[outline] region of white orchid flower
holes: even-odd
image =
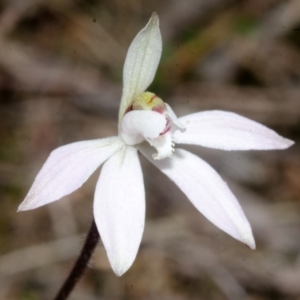
[[[138,155],[138,150],[161,171],[173,181],[204,216],[223,231],[254,249],[255,243],[250,225],[237,200],[221,177],[203,160],[191,153],[181,149],[175,149],[175,144],[191,144],[223,150],[264,150],[289,148],[293,142],[280,136],[272,130],[251,120],[230,112],[220,111],[204,111],[177,118],[171,108],[153,93],[144,92],[153,81],[162,52],[162,42],[157,13],[153,13],[147,25],[136,36],[130,46],[126,57],[123,75],[123,91],[119,114],[119,136],[74,143],[60,147],[53,151],[37,176],[26,198],[20,206],[18,210],[30,210],[57,200],[79,188],[100,165],[104,163],[96,188],[94,203],[94,218],[113,270],[119,276],[128,270],[134,261],[142,238],[145,220],[145,192],[142,172]]]

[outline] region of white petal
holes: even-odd
[[[206,162],[193,154],[181,149],[177,149],[172,157],[158,161],[151,159],[151,151],[145,147],[139,146],[140,151],[157,167],[173,181],[174,181],[183,192],[199,211],[210,221],[230,235],[239,240],[245,243],[251,248],[255,249],[255,243],[250,225],[241,208],[237,200],[230,190],[227,185],[220,177],[215,170],[210,167]]]
[[[179,119],[174,112],[170,106],[166,103],[164,103],[166,107],[167,113],[168,116],[171,122],[173,128],[171,128],[172,130],[172,134],[177,130],[181,130],[179,131],[184,132],[186,130],[185,126],[181,123]]]
[[[151,111],[147,111],[137,110],[126,113],[121,123],[119,132],[120,136],[127,145],[134,145],[140,143],[146,139],[149,140],[153,139],[159,136],[160,133],[165,129],[167,122],[166,118],[161,114],[157,112]]]
[[[177,143],[192,144],[224,150],[260,150],[283,149],[290,147],[294,142],[280,136],[274,131],[256,122],[231,112],[219,111],[207,111],[189,115],[179,118],[180,122],[186,127],[185,133],[177,132],[174,135],[174,141]]]
[[[126,110],[134,99],[146,90],[153,80],[160,60],[162,49],[162,41],[159,26],[159,20],[157,14],[153,13],[148,23],[137,35],[132,42],[127,53],[123,73],[123,92],[121,100],[119,115],[119,120],[120,122]]]
[[[78,142],[63,146],[56,149],[52,152],[40,171],[37,176],[29,192],[25,199],[18,208],[19,211],[24,210],[30,210],[57,200],[64,196],[69,194],[79,188],[100,165],[123,146],[125,144],[117,137],[111,137],[109,138]]]
[[[106,250],[111,265],[116,275],[120,276],[128,270],[135,259],[142,237],[144,229],[145,215],[145,194],[142,173],[137,151],[134,147],[126,146],[124,149],[117,153],[107,161],[104,165],[96,188],[94,206],[94,213],[95,221]]]

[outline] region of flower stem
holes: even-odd
[[[82,275],[95,248],[99,240],[99,235],[94,219],[93,219],[92,223],[85,241],[84,245],[80,254],[68,277],[64,283],[56,296],[53,300],[66,300],[69,295]]]

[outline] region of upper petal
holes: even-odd
[[[127,146],[110,158],[104,165],[96,188],[94,206],[94,213],[95,221],[106,250],[111,265],[116,275],[120,276],[128,270],[135,259],[141,240],[144,229],[145,213],[145,194],[142,173],[137,151],[134,147]]]
[[[123,90],[119,113],[119,121],[121,120],[126,110],[134,99],[140,94],[143,93],[152,82],[158,66],[162,50],[162,41],[159,26],[159,20],[157,14],[153,13],[148,23],[136,36],[132,42],[127,53],[123,73]]]
[[[181,149],[176,149],[173,157],[158,161],[151,158],[151,151],[148,147],[139,146],[140,150],[147,158],[151,162],[173,181],[174,181],[183,192],[194,205],[204,216],[221,229],[235,238],[245,243],[251,248],[255,249],[255,243],[250,225],[241,208],[237,200],[228,187],[215,170],[210,167],[206,162],[193,154]]]
[[[165,117],[161,114],[157,112],[153,111],[147,111],[138,110],[134,111],[131,111],[125,114],[120,125],[119,132],[120,136],[127,145],[134,145],[140,143],[146,139],[149,140],[153,139],[159,136],[159,134],[163,131],[166,126],[167,121]]]
[[[174,141],[177,143],[192,144],[224,150],[260,150],[283,149],[287,148],[295,142],[282,137],[272,130],[263,125],[234,113],[222,111],[206,111],[189,115],[179,118],[180,122],[186,127],[186,132],[176,132],[174,135]]]
[[[112,137],[108,138],[78,142],[63,146],[56,149],[52,152],[35,179],[35,180],[25,199],[18,208],[19,211],[33,209],[59,199],[64,196],[69,194],[79,188],[98,167],[107,159],[122,147],[125,144],[117,137]]]

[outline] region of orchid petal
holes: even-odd
[[[127,146],[110,158],[104,165],[96,188],[94,206],[94,213],[95,221],[106,250],[111,265],[116,275],[120,276],[128,270],[135,259],[142,237],[144,229],[145,215],[145,196],[142,172],[136,148]]]
[[[167,158],[161,161],[153,160],[151,156],[151,150],[149,147],[139,146],[140,151],[145,155],[147,159],[151,162],[173,181],[182,191],[200,212],[209,220],[218,227],[233,237],[245,243],[251,248],[255,249],[255,243],[250,225],[241,208],[237,200],[230,190],[227,185],[220,177],[215,170],[210,167],[207,163],[198,157],[182,149],[176,150],[172,158]]]
[[[153,13],[148,23],[136,36],[132,42],[127,53],[123,74],[123,93],[122,95],[119,113],[119,120],[120,122],[125,112],[135,98],[145,91],[152,82],[154,78],[162,52],[162,40],[159,25],[159,20],[157,14]]]
[[[204,112],[196,113],[179,118],[180,122],[186,127],[185,133],[177,132],[173,135],[175,143],[192,144],[224,150],[260,150],[283,149],[290,147],[294,142],[278,135],[276,132],[256,122],[231,112],[219,111],[208,111]]]
[[[166,109],[167,113],[167,114],[171,122],[171,124],[173,128],[171,128],[172,130],[172,135],[175,131],[180,130],[181,132],[185,132],[186,128],[185,127],[180,121],[179,119],[174,112],[170,106],[166,103],[165,104]]]
[[[79,188],[100,165],[122,147],[125,144],[117,137],[112,137],[108,138],[78,142],[63,146],[56,149],[52,152],[40,171],[37,176],[32,186],[25,199],[18,208],[18,211],[33,209],[57,200],[64,196],[69,194]]]
[[[145,111],[138,110],[134,111],[131,111],[126,114],[122,120],[119,132],[120,136],[124,141],[128,145],[134,145],[140,143],[146,139],[150,140],[158,137],[161,132],[166,128],[167,121],[163,115],[157,112],[153,111]]]

